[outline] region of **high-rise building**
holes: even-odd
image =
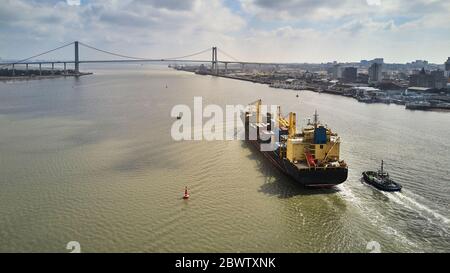
[[[333,79],[340,79],[342,76],[342,70],[340,65],[339,64],[335,64],[332,69],[332,73]]]
[[[371,61],[372,63],[383,64],[384,62],[384,58],[376,58]]]
[[[369,71],[369,83],[376,84],[381,82],[383,77],[382,76],[382,64],[378,63],[373,63],[370,67],[368,73]]]
[[[348,83],[352,82],[356,82],[357,78],[357,68],[353,67],[345,67],[342,71],[342,81],[344,82],[348,82]]]
[[[448,77],[450,77],[450,57],[448,57],[448,59],[445,63],[445,68],[447,78]]]
[[[420,68],[427,67],[429,63],[427,62],[429,61],[423,60],[415,60],[417,61],[413,61],[411,64],[411,66],[412,66],[416,68]]]

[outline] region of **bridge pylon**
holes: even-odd
[[[218,72],[218,64],[217,51],[217,47],[213,46],[215,47],[212,47],[212,59],[211,72],[217,74],[218,74],[219,70]]]
[[[79,42],[77,41],[74,42],[75,58],[74,62],[75,66],[75,74],[79,74]]]

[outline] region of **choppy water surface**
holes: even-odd
[[[83,252],[211,252],[368,252],[366,246],[369,241],[378,241],[383,252],[445,252],[450,250],[450,178],[450,113],[407,111],[402,106],[377,104],[365,105],[348,98],[305,91],[296,99],[296,91],[272,89],[264,85],[175,71],[160,67],[138,66],[107,70],[94,70],[95,75],[79,78],[26,81],[0,84],[0,252],[66,252],[67,241],[79,241]],[[297,111],[301,125],[317,109],[322,120],[342,136],[342,156],[350,166],[348,181],[332,190],[304,190],[274,169],[259,155],[240,141],[176,142],[171,139],[170,130],[174,119],[170,117],[170,111],[175,104],[193,105],[193,96],[202,96],[205,104],[245,104],[262,97],[264,102],[281,105],[284,112]],[[392,177],[405,186],[401,193],[382,193],[362,183],[359,176],[364,169],[377,169],[380,159],[385,160]],[[185,184],[191,188],[191,199],[184,202],[181,198]]]

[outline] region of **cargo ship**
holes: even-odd
[[[348,167],[344,160],[340,159],[340,137],[326,126],[321,124],[318,119],[317,111],[315,112],[313,122],[309,119],[307,125],[299,132],[297,132],[296,123],[296,113],[292,112],[286,117],[282,117],[279,105],[276,116],[273,120],[271,112],[265,115],[265,123],[261,111],[262,100],[258,100],[250,105],[244,113],[245,140],[252,145],[270,162],[283,173],[290,177],[304,187],[329,188],[347,181],[348,171]]]

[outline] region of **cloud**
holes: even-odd
[[[140,6],[151,6],[155,8],[165,8],[169,10],[190,10],[194,7],[195,1],[177,0],[136,0],[131,3]]]
[[[369,17],[394,17],[406,14],[409,16],[425,16],[434,14],[447,15],[450,11],[450,1],[442,0],[286,0],[282,1],[260,0],[241,0],[243,8],[250,14],[265,20],[301,21],[302,20],[327,21],[341,19],[351,19]]]
[[[261,0],[234,0],[233,5],[227,0],[82,0],[79,5],[74,5],[65,0],[3,0],[0,10],[0,57],[7,58],[29,56],[77,39],[100,48],[133,56],[154,57],[176,56],[198,51],[216,45],[237,58],[251,61],[314,62],[337,60],[344,61],[384,57],[389,61],[409,61],[413,59],[426,59],[437,62],[446,59],[450,42],[450,1],[428,0],[288,0],[281,1]],[[81,53],[82,58],[101,58],[105,56],[83,49]],[[71,56],[69,51],[60,56]],[[204,59],[211,58],[206,52]]]
[[[299,55],[304,61],[322,60],[340,60],[344,61],[383,57],[392,62],[405,62],[417,58],[422,58],[441,63],[449,53],[447,48],[450,43],[450,37],[446,34],[450,33],[450,1],[428,0],[334,0],[290,0],[280,1],[258,0],[241,0],[243,8],[247,15],[264,27],[255,26],[248,40],[253,41],[255,46],[264,46],[267,53],[270,47],[283,59],[294,58]],[[269,46],[264,40],[276,41],[276,45]]]
[[[381,0],[366,0],[367,4],[370,6],[380,6],[381,4]]]
[[[305,19],[312,20],[323,21],[340,18],[357,13],[365,12],[368,8],[367,2],[363,0],[289,0],[281,1],[259,0],[241,0],[244,8],[247,12],[255,15],[260,18],[267,20],[286,20],[293,21]]]
[[[81,3],[81,1],[79,0],[66,0],[67,4],[71,6],[79,6]]]
[[[78,40],[103,48],[127,53],[131,55],[146,56],[150,57],[180,55],[233,39],[232,34],[241,30],[246,24],[245,20],[234,14],[219,0],[200,1],[170,0],[112,0],[82,1],[80,6],[69,5],[66,1],[41,1],[5,0],[0,11],[0,56],[22,57],[34,53],[38,50],[51,48],[62,43]],[[31,40],[35,45],[34,49],[28,44]]]

